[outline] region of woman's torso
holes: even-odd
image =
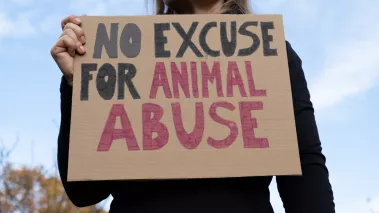
[[[114,182],[112,188],[112,195],[114,199],[112,203],[110,213],[135,213],[139,212],[144,213],[162,212],[169,213],[184,213],[188,212],[195,213],[209,212],[226,213],[250,213],[254,212],[261,213],[273,213],[270,201],[269,189],[268,187],[273,177],[255,177],[253,178],[208,179],[175,180],[163,181],[144,181],[122,182]]]

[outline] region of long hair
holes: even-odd
[[[249,0],[224,0],[224,3],[222,8],[221,13],[231,10],[238,10],[243,13],[245,14],[249,14],[253,12],[251,11],[250,7]],[[167,8],[163,2],[162,0],[155,0],[155,14],[158,15],[169,14],[173,14],[176,12],[171,9],[172,8]]]

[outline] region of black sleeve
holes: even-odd
[[[314,114],[313,104],[310,100],[310,96],[303,70],[301,60],[288,42],[286,42],[291,85],[296,127],[302,172],[302,176],[277,176],[277,185],[286,213],[335,213],[335,209],[333,193],[331,185],[329,181],[329,174],[325,163],[326,161],[325,157],[322,153],[322,149]]]
[[[58,166],[61,179],[62,183],[67,194],[69,198],[75,206],[79,207],[83,207],[93,205],[98,203],[105,199],[110,195],[110,191],[105,182],[67,182],[68,157],[69,153],[69,146],[70,124],[71,118],[72,96],[72,88],[62,76],[62,79],[60,88],[61,98],[61,121],[59,134],[58,141]]]

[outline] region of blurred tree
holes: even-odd
[[[26,166],[19,168],[14,167],[8,160],[11,151],[5,149],[0,143],[0,213],[79,213],[106,213],[106,211],[101,208],[96,206],[92,206],[80,209],[74,206],[68,198],[60,181],[58,176],[54,174],[50,174],[41,167],[35,167],[31,168]]]

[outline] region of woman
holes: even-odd
[[[157,181],[109,181],[87,182],[67,182],[67,173],[71,109],[72,82],[73,76],[73,62],[75,54],[84,54],[86,51],[83,46],[85,39],[83,32],[80,26],[80,19],[74,16],[70,16],[62,21],[63,34],[51,50],[52,55],[63,74],[61,85],[61,124],[58,142],[58,159],[59,169],[63,185],[71,201],[78,207],[93,205],[107,198],[110,194],[114,197],[110,212],[115,213],[123,212],[134,213],[138,212],[145,213],[158,212],[173,213],[184,212],[199,213],[203,212],[254,213],[273,213],[270,201],[269,185],[273,177],[257,177],[218,179],[177,180]],[[335,213],[334,207],[333,194],[328,177],[328,171],[325,165],[325,158],[321,151],[321,146],[315,121],[314,113],[300,59],[287,41],[287,52],[297,132],[303,176],[287,176],[277,177],[277,186],[287,213]],[[220,13],[235,14],[248,13],[248,0],[157,0],[157,13],[180,14]]]

